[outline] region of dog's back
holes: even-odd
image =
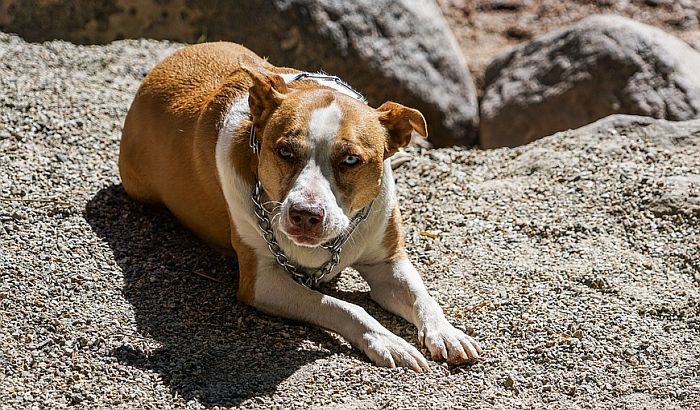
[[[226,105],[250,86],[250,79],[239,70],[238,61],[243,54],[259,60],[253,52],[237,44],[221,42],[187,47],[170,56],[153,68],[143,81],[136,95],[126,118],[121,141],[119,167],[123,185],[129,195],[143,202],[164,205],[182,222],[208,242],[224,251],[231,252],[229,222],[225,202],[215,174],[214,155],[218,130]]]

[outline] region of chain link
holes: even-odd
[[[306,72],[302,72],[293,78],[291,82],[307,78],[320,80],[325,81],[333,82],[342,87],[346,89],[353,94],[354,98],[363,102],[367,105],[367,100],[361,93],[357,91],[352,88],[340,78],[336,76],[321,74],[315,74]]]
[[[342,247],[347,241],[359,223],[367,218],[372,205],[372,203],[359,211],[351,220],[348,229],[334,239],[321,245],[321,247],[331,253],[330,258],[315,271],[301,269],[291,263],[279,245],[274,235],[273,227],[267,211],[264,207],[261,199],[262,195],[262,186],[257,176],[251,197],[254,207],[254,212],[258,220],[258,225],[271,253],[275,258],[278,264],[282,267],[299,283],[310,288],[315,288],[321,280],[335,268],[340,261],[340,256],[342,251]]]

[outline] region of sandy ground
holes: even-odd
[[[684,205],[693,192],[662,213],[658,205],[670,194],[670,177],[692,178],[700,172],[700,122],[688,123],[679,128],[662,123],[624,122],[576,132],[565,132],[516,149],[487,151],[452,149],[411,152],[412,158],[397,171],[409,253],[451,321],[480,340],[485,348],[483,360],[471,366],[451,367],[432,362],[430,375],[375,367],[335,335],[300,324],[267,316],[235,302],[237,276],[233,261],[207,248],[166,213],[142,207],[129,199],[121,188],[116,164],[122,119],[144,72],[178,45],[152,41],[124,41],[105,46],[80,47],[61,42],[28,45],[15,36],[0,34],[0,408],[159,408],[278,407],[413,408],[583,408],[656,409],[695,408],[700,401],[700,279],[698,214]],[[324,290],[362,305],[390,329],[416,345],[413,326],[382,311],[369,300],[368,289],[353,272]],[[420,235],[421,230],[436,234],[435,238]]]

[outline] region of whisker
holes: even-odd
[[[267,211],[268,213],[272,213],[276,212],[282,208],[282,204],[280,203],[278,203],[270,209],[267,208],[267,204],[273,203],[274,204],[273,202],[268,202],[262,205]]]
[[[278,201],[271,201],[273,200],[265,202],[264,201],[263,205],[276,204],[280,205],[283,203]]]
[[[278,212],[273,214],[271,220],[271,224],[273,224],[274,226],[275,221],[276,220],[274,219],[279,217],[281,221],[281,212]]]
[[[355,231],[351,233],[347,240],[346,245],[349,244],[352,246],[364,242],[367,233],[360,229],[363,221],[355,227]],[[384,211],[380,207],[374,206],[368,211],[367,219],[371,219],[370,218]],[[351,227],[349,225],[342,229],[342,233],[339,235],[344,235],[349,233]]]
[[[277,201],[269,201],[262,203],[262,206],[267,209],[270,206],[272,206],[274,210],[274,208],[281,207],[282,205],[282,203]]]

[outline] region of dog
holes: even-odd
[[[216,249],[237,255],[240,277],[237,300],[272,315],[307,322],[338,333],[379,366],[408,367],[416,371],[429,371],[428,362],[418,349],[385,328],[362,308],[312,289],[319,283],[329,281],[347,267],[354,267],[371,287],[370,297],[387,310],[416,325],[419,339],[434,359],[456,364],[477,359],[482,351],[476,341],[447,322],[440,306],[430,295],[405,251],[390,157],[409,143],[414,132],[427,138],[426,122],[420,112],[391,101],[372,109],[358,93],[335,77],[276,67],[239,44],[220,42],[188,46],[167,57],[145,76],[126,116],[120,147],[119,166],[122,183],[129,196],[146,204],[165,205],[183,224]]]

